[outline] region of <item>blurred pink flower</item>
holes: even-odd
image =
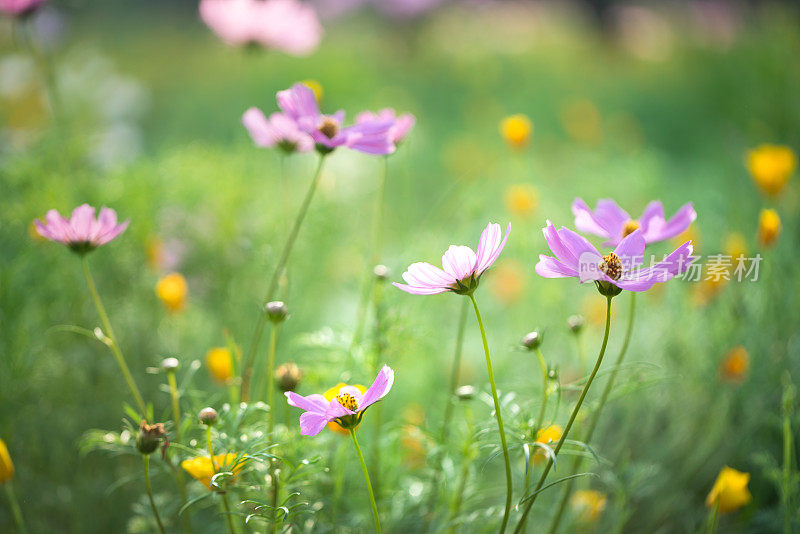
[[[306,152],[314,149],[314,141],[311,136],[299,129],[296,122],[283,113],[278,112],[272,113],[268,119],[261,110],[255,107],[251,107],[243,114],[242,122],[256,145],[267,148],[277,146],[288,153],[296,152]]]
[[[32,12],[48,0],[0,0],[0,11],[6,15],[19,16],[28,14]]]
[[[505,236],[501,241],[502,233],[500,225],[495,223],[489,223],[482,233],[478,244],[477,251],[473,251],[470,247],[451,245],[442,258],[443,270],[427,262],[418,262],[411,264],[402,276],[408,284],[392,283],[398,288],[411,294],[424,295],[429,295],[452,291],[459,294],[470,294],[477,288],[480,277],[498,258],[504,247],[510,232],[510,222]]]
[[[393,125],[390,130],[389,137],[394,144],[398,144],[402,142],[414,126],[416,119],[412,114],[406,113],[397,117],[395,110],[391,108],[385,108],[376,113],[369,111],[365,111],[358,114],[355,121],[358,124],[373,121],[393,121]]]
[[[34,223],[39,234],[46,239],[64,244],[74,251],[82,254],[90,251],[113,240],[128,227],[129,219],[118,225],[116,212],[112,209],[104,207],[100,210],[99,216],[95,219],[95,208],[87,204],[83,204],[74,210],[70,219],[66,219],[59,214],[57,210],[49,210],[45,217],[45,221],[35,220]]]
[[[392,128],[396,123],[392,120],[372,120],[345,127],[342,126],[345,116],[344,111],[340,110],[333,114],[327,115],[321,113],[316,99],[312,90],[304,84],[296,83],[289,89],[277,92],[278,104],[284,114],[296,122],[298,128],[311,136],[320,152],[327,153],[338,147],[342,146],[373,155],[384,155],[393,153],[396,148],[390,137]]]
[[[312,53],[318,45],[322,34],[322,28],[312,7],[298,0],[201,0],[199,8],[201,19],[226,43],[237,46],[255,43],[265,47],[280,50],[288,54],[301,56]]]

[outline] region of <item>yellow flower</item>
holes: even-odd
[[[536,442],[548,446],[552,448],[561,439],[563,432],[563,428],[558,425],[550,425],[550,426],[537,430]],[[545,451],[537,446],[534,451],[534,462],[538,462],[545,459],[547,457]]]
[[[194,478],[202,483],[211,491],[211,478],[218,472],[231,470],[234,474],[238,474],[243,468],[243,462],[239,462],[234,468],[233,463],[236,458],[235,454],[229,453],[227,454],[220,454],[213,457],[214,464],[216,465],[216,470],[209,456],[200,456],[185,460],[181,463],[181,467],[186,471]]]
[[[4,441],[0,438],[0,484],[12,479],[14,474],[14,466],[7,448]]]
[[[758,231],[759,241],[763,246],[771,246],[775,244],[781,232],[781,221],[777,212],[773,209],[762,209],[759,218],[759,227]]]
[[[728,234],[725,240],[724,249],[726,255],[731,256],[732,262],[734,266],[737,264],[737,258],[742,257],[747,258],[748,252],[747,242],[744,236],[737,232]]]
[[[310,88],[313,92],[318,102],[321,102],[324,95],[324,91],[322,85],[318,81],[311,79],[307,79],[300,82]]]
[[[155,290],[157,296],[164,304],[169,311],[174,312],[181,311],[185,306],[187,298],[188,288],[186,280],[180,273],[172,273],[163,277],[157,282]]]
[[[515,215],[524,216],[530,215],[536,208],[538,203],[538,194],[535,188],[529,184],[516,184],[509,187],[505,196],[505,202],[508,210]]]
[[[607,498],[603,493],[593,490],[579,490],[574,493],[570,499],[571,505],[574,511],[578,516],[581,521],[588,522],[597,521],[604,510],[607,502]]]
[[[344,387],[349,385],[344,383],[340,383],[335,386],[327,390],[323,395],[327,401],[330,401],[339,394],[339,391]],[[328,428],[334,432],[344,435],[349,435],[349,431],[333,421],[327,423]],[[362,385],[353,385],[350,387],[356,387],[363,395],[368,389]]]
[[[751,495],[747,487],[750,477],[749,473],[743,473],[729,467],[725,466],[720,472],[706,500],[706,505],[709,509],[719,504],[719,511],[724,513],[736,511],[737,510],[751,501]]]
[[[566,103],[562,108],[561,113],[561,122],[564,129],[571,138],[577,142],[589,145],[597,145],[602,139],[602,121],[601,116],[596,106],[591,101],[584,99],[578,99]]]
[[[766,194],[775,196],[780,194],[797,166],[797,158],[793,150],[786,146],[763,144],[748,152],[747,166],[753,180]]]
[[[737,346],[730,350],[720,364],[719,369],[720,378],[723,380],[737,383],[742,381],[749,367],[749,358],[748,353],[744,346]]]
[[[215,347],[208,350],[206,357],[206,364],[211,375],[217,380],[222,383],[227,383],[233,376],[233,359],[229,349],[225,347]]]
[[[531,121],[525,114],[516,114],[503,119],[500,123],[500,132],[505,141],[513,148],[519,149],[525,146],[529,141],[533,128]]]

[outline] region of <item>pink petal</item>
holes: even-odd
[[[539,255],[539,261],[535,266],[536,273],[543,277],[548,278],[577,277],[578,273],[573,269],[569,267],[552,257],[544,255]]]
[[[329,421],[324,414],[317,413],[308,411],[301,414],[300,418],[301,434],[307,436],[315,436],[321,432]]]
[[[464,246],[451,245],[442,257],[442,263],[444,271],[456,278],[458,280],[462,280],[467,278],[473,274],[476,264],[476,254],[470,247]]]
[[[286,392],[287,401],[289,405],[300,408],[309,412],[314,412],[324,414],[326,411],[328,406],[328,402],[323,395],[314,394],[304,397],[293,392]]]
[[[630,270],[642,264],[645,247],[645,241],[640,228],[633,232],[621,240],[618,246],[615,248],[614,253],[619,257],[625,271]]]
[[[394,381],[394,371],[386,365],[384,365],[371,386],[362,397],[359,409],[362,411],[385,396],[391,389]]]

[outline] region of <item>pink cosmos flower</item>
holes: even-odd
[[[645,291],[658,282],[665,282],[687,270],[693,259],[691,241],[687,241],[657,264],[641,269],[635,269],[642,264],[645,247],[645,241],[642,230],[637,229],[622,239],[613,251],[607,255],[601,255],[587,239],[564,227],[558,231],[549,220],[543,231],[546,240],[555,257],[540,255],[534,270],[540,275],[547,278],[578,277],[581,283],[595,281],[602,294],[614,296],[622,290]]]
[[[393,121],[394,123],[390,130],[389,136],[392,142],[397,145],[401,143],[406,137],[414,126],[416,119],[412,114],[406,113],[397,117],[395,110],[391,108],[385,108],[376,113],[369,111],[365,111],[358,114],[355,119],[356,124],[373,121]]]
[[[384,155],[393,153],[396,148],[390,136],[394,121],[390,120],[372,120],[349,126],[343,128],[345,114],[342,110],[330,115],[322,114],[312,90],[304,84],[296,83],[289,89],[277,92],[278,104],[284,114],[296,122],[299,129],[307,133],[314,139],[318,152],[328,153],[337,148],[343,146],[369,154]]]
[[[314,142],[311,136],[299,129],[297,123],[284,114],[279,112],[272,113],[268,119],[261,110],[255,107],[251,107],[242,115],[242,122],[256,145],[267,148],[277,146],[288,153],[296,152],[306,152],[314,149]]]
[[[319,44],[322,30],[314,9],[306,3],[296,0],[201,0],[199,8],[201,19],[226,43],[237,46],[255,43],[268,48],[277,49],[292,55],[302,56],[313,52]]]
[[[394,380],[394,371],[385,364],[369,389],[363,395],[355,386],[344,386],[329,403],[322,394],[314,394],[304,397],[293,392],[285,392],[289,405],[306,410],[300,417],[301,435],[314,436],[320,433],[327,423],[335,422],[347,429],[353,429],[359,424],[364,413],[368,407],[380,400],[390,391]]]
[[[17,16],[27,15],[37,9],[40,5],[44,4],[47,0],[0,0],[0,11],[6,15]]]
[[[466,246],[451,245],[442,258],[443,270],[427,262],[419,262],[411,264],[402,276],[408,284],[392,283],[398,288],[409,293],[419,295],[431,295],[450,291],[460,294],[470,294],[477,288],[480,277],[498,258],[506,243],[510,230],[510,222],[505,236],[501,241],[502,233],[500,225],[495,223],[489,223],[482,233],[476,252]]]
[[[95,219],[95,208],[86,203],[74,209],[71,218],[67,220],[59,214],[57,210],[48,210],[44,221],[36,219],[34,223],[38,233],[46,239],[64,244],[71,248],[72,250],[82,254],[90,251],[113,240],[128,227],[129,219],[118,225],[116,212],[112,209],[104,207],[100,210],[99,216]]]
[[[578,230],[603,237],[607,239],[603,246],[615,246],[626,236],[630,234],[635,230],[641,228],[642,236],[647,244],[663,241],[672,238],[686,230],[692,222],[696,219],[697,215],[691,202],[683,205],[673,217],[667,221],[665,217],[663,205],[660,201],[650,202],[639,219],[635,220],[614,201],[610,199],[602,199],[598,201],[596,208],[593,212],[582,199],[578,198],[573,202],[572,211],[575,217],[575,225]]]

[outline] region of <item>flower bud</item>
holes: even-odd
[[[206,407],[199,412],[199,418],[202,423],[208,426],[213,426],[217,422],[218,416],[217,411],[210,407]]]
[[[578,334],[582,329],[584,325],[585,321],[582,315],[572,315],[567,319],[567,323],[568,327],[573,334]]]
[[[275,374],[278,387],[284,392],[294,391],[301,381],[303,374],[300,368],[295,363],[290,361],[279,366],[276,370]]]
[[[389,278],[390,274],[389,268],[384,265],[381,264],[374,266],[373,273],[377,280],[384,281]]]
[[[287,308],[284,302],[280,301],[270,301],[265,306],[265,312],[269,320],[276,324],[284,321],[287,316]]]
[[[173,372],[177,370],[179,366],[179,362],[177,358],[169,357],[162,360],[162,369],[167,372]]]
[[[542,335],[539,330],[534,330],[523,337],[521,341],[522,345],[529,350],[533,350],[537,349],[541,346],[542,342]]]
[[[158,423],[150,425],[142,419],[136,441],[136,445],[137,449],[141,454],[146,455],[152,454],[156,450],[167,435],[162,423]]]
[[[463,401],[470,400],[474,397],[475,391],[474,387],[470,385],[465,385],[456,389],[455,393],[458,398]]]

